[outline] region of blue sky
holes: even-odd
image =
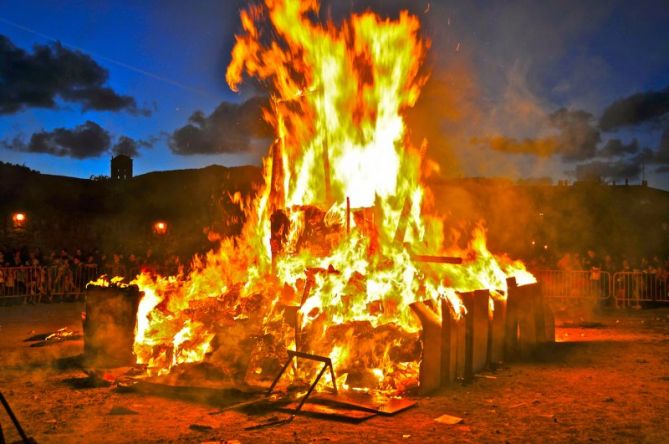
[[[669,9],[664,1],[508,1],[482,2],[349,0],[329,3],[323,15],[339,17],[351,11],[371,7],[391,16],[405,6],[422,19],[426,35],[432,40],[431,67],[433,80],[465,58],[476,86],[477,127],[455,130],[447,124],[438,125],[445,140],[462,141],[453,145],[460,175],[527,177],[536,176],[569,177],[577,162],[565,159],[559,152],[547,158],[526,152],[497,151],[470,142],[474,136],[500,135],[516,141],[527,138],[540,139],[556,132],[551,114],[560,108],[588,111],[596,121],[612,102],[635,93],[661,91],[669,86]],[[258,162],[258,152],[178,155],[172,152],[167,143],[169,135],[186,124],[191,113],[200,110],[207,116],[223,101],[240,102],[249,97],[232,93],[223,78],[235,32],[239,31],[239,9],[247,3],[239,0],[182,2],[177,0],[131,1],[15,0],[0,3],[0,32],[16,46],[30,52],[33,45],[43,45],[59,39],[65,47],[85,52],[110,73],[106,84],[119,94],[132,96],[140,107],[152,110],[151,116],[134,115],[125,111],[84,111],[78,103],[59,101],[57,109],[28,107],[16,113],[0,115],[0,138],[6,140],[22,135],[26,140],[36,131],[75,127],[90,119],[108,131],[114,141],[124,135],[141,141],[158,138],[153,147],[142,149],[135,161],[136,174],[157,170],[198,167],[216,163],[230,166]],[[0,148],[0,160],[23,164],[46,173],[83,177],[109,173],[109,154],[83,159]],[[600,148],[612,137],[627,143],[636,138],[641,146],[656,151],[667,122],[665,118],[601,134]],[[655,165],[645,169],[651,185],[669,189],[668,173],[655,173]],[[530,116],[519,117],[519,110],[529,110]],[[580,163],[592,162],[592,158],[580,158]]]

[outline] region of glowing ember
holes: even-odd
[[[533,278],[520,263],[495,256],[486,249],[484,228],[477,227],[466,250],[444,248],[442,220],[428,213],[429,191],[423,185],[425,147],[410,146],[403,113],[414,105],[427,78],[420,68],[430,43],[419,36],[419,19],[405,12],[396,20],[384,19],[371,12],[353,15],[339,26],[313,21],[319,6],[317,0],[266,0],[264,6],[252,7],[240,14],[244,32],[237,37],[226,78],[235,91],[246,74],[261,79],[271,92],[271,107],[263,113],[277,134],[264,165],[265,187],[252,202],[234,198],[248,216],[239,238],[221,240],[219,249],[195,260],[191,275],[167,277],[141,274],[135,282],[145,294],[140,304],[134,350],[139,363],[146,363],[150,373],[165,373],[182,364],[205,361],[235,381],[250,382],[272,378],[288,347],[331,357],[343,388],[401,390],[416,385],[420,350],[417,334],[420,326],[408,306],[415,301],[447,299],[456,317],[464,310],[456,292],[487,288],[501,291],[495,297],[503,297],[509,275],[525,283]],[[462,256],[462,265],[418,261],[418,255]]]

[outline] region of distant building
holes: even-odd
[[[122,180],[129,179],[133,177],[133,159],[126,155],[121,154],[117,156],[112,158],[111,163],[111,180]]]

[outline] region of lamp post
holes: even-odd
[[[168,224],[164,221],[155,221],[153,225],[153,229],[154,233],[160,236],[167,234],[168,228]]]
[[[13,226],[15,229],[19,229],[24,228],[24,227],[27,222],[27,217],[25,213],[23,212],[16,212],[12,214],[12,218]]]

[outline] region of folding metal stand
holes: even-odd
[[[276,385],[289,366],[293,362],[293,358],[298,358],[321,362],[324,364],[322,368],[318,374],[305,395],[289,418],[276,420],[246,428],[247,430],[276,425],[290,423],[300,411],[307,400],[317,385],[324,373],[329,367],[333,387],[334,395],[338,394],[335,375],[331,359],[327,357],[289,350],[287,351],[289,358],[276,377],[267,391],[265,396],[269,397],[273,392]]]
[[[35,442],[32,438],[28,437],[18,421],[4,395],[0,392],[0,401],[11,420],[15,428],[20,436],[23,443],[29,444]],[[0,425],[0,444],[6,444],[1,424]]]

